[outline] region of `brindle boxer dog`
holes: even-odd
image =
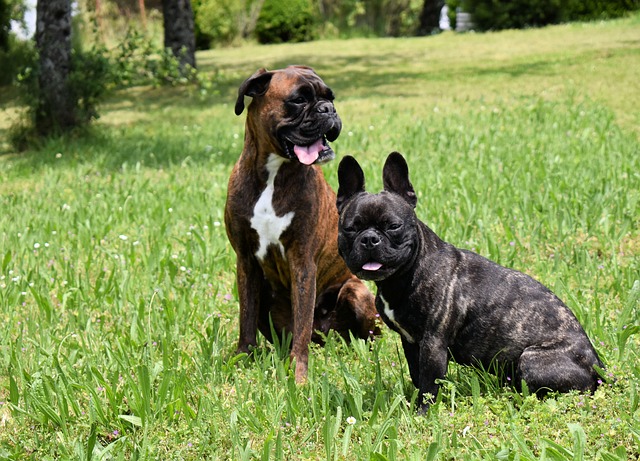
[[[244,111],[244,96],[252,97],[246,120],[244,149],[231,174],[225,211],[225,222],[228,237],[237,255],[237,281],[240,309],[240,334],[237,352],[249,352],[256,344],[257,329],[269,340],[273,340],[271,326],[277,334],[292,333],[291,357],[295,360],[295,378],[298,383],[306,381],[310,341],[322,343],[322,335],[334,330],[347,339],[350,331],[355,337],[366,338],[377,333],[374,298],[365,285],[349,271],[337,251],[337,211],[335,207],[336,196],[325,180],[320,165],[333,159],[335,155],[328,143],[339,136],[342,124],[333,104],[334,96],[331,90],[310,67],[290,66],[285,69],[272,71],[260,69],[240,86],[235,111],[238,116]]]
[[[527,275],[501,266],[475,253],[457,248],[441,239],[425,224],[418,219],[414,211],[418,199],[409,178],[407,165],[401,154],[395,152],[389,155],[383,169],[384,190],[378,194],[366,194],[364,173],[353,157],[345,156],[339,166],[339,186],[337,203],[339,210],[339,250],[351,271],[363,279],[375,281],[377,288],[376,306],[386,324],[400,334],[411,377],[422,398],[429,394],[435,399],[439,389],[438,380],[444,378],[450,357],[461,364],[479,365],[489,370],[498,368],[514,376],[516,385],[524,381],[533,392],[544,393],[549,390],[564,392],[571,390],[594,391],[598,385],[598,369],[604,366],[581,325],[566,305],[546,287]],[[425,412],[431,401],[420,400],[421,408]]]

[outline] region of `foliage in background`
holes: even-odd
[[[89,48],[84,48],[77,39],[72,54],[72,67],[70,78],[72,93],[78,107],[78,117],[81,128],[99,117],[98,107],[107,95],[116,89],[141,85],[151,85],[155,86],[168,85],[172,86],[196,81],[205,91],[209,84],[207,79],[198,75],[195,69],[189,68],[186,74],[182,72],[178,60],[169,49],[164,49],[135,28],[129,28],[120,44],[110,49],[99,40],[95,40]],[[28,109],[23,120],[14,126],[10,134],[10,141],[15,148],[20,151],[37,142],[37,136],[33,129],[39,97],[38,76],[39,70],[35,52],[25,56],[25,66],[19,76],[17,83],[25,105]]]
[[[94,50],[86,52],[73,49],[71,59],[71,71],[69,75],[69,85],[74,103],[79,129],[85,126],[98,117],[97,106],[108,91],[109,73],[108,61],[100,51]],[[22,120],[11,128],[10,141],[16,150],[21,151],[38,142],[38,134],[35,129],[35,121],[40,103],[41,94],[38,83],[40,73],[38,62],[34,53],[31,60],[18,76],[17,82],[22,100],[27,109]]]
[[[514,0],[507,1],[491,0],[448,0],[451,11],[455,14],[456,7],[460,7],[472,15],[475,27],[480,30],[518,29],[528,27],[535,27],[564,22],[580,20],[593,20],[619,17],[630,11],[640,9],[640,1],[636,0]]]
[[[240,39],[249,37],[255,29],[258,16],[264,0],[193,0],[196,29],[196,39],[200,48],[208,48],[212,46],[232,44]]]
[[[21,71],[32,63],[35,59],[36,53],[33,41],[18,40],[13,34],[9,34],[8,41],[6,49],[0,49],[0,86],[5,85],[9,85],[13,83]]]
[[[565,20],[596,20],[609,19],[623,16],[630,11],[634,11],[640,9],[640,0],[568,0],[563,8],[566,12]]]
[[[204,47],[234,43],[246,38],[255,38],[261,43],[273,43],[302,41],[322,37],[412,36],[420,32],[420,18],[430,5],[422,0],[293,0],[285,2],[274,0],[195,0],[194,5],[200,46]],[[576,20],[591,20],[617,17],[640,8],[640,0],[535,0],[531,1],[519,0],[502,1],[496,0],[447,0],[454,23],[457,6],[472,14],[476,28],[482,30],[533,27]]]
[[[320,37],[393,36],[408,36],[417,34],[420,16],[424,4],[423,0],[291,0],[286,2],[274,0],[195,0],[194,5],[196,19],[198,44],[203,47],[235,43],[242,39],[255,38],[261,43],[274,43],[304,41]]]
[[[178,60],[169,49],[164,49],[158,45],[146,35],[133,27],[128,29],[124,38],[114,49],[108,49],[102,45],[95,51],[109,62],[108,70],[108,81],[110,85],[117,87],[124,87],[140,85],[174,85],[187,82],[194,79],[197,75],[196,69],[191,68],[186,75],[182,74]]]
[[[19,72],[23,68],[33,59],[34,49],[33,43],[17,39],[16,35],[11,32],[11,21],[13,20],[21,28],[24,24],[23,14],[24,15],[25,6],[22,0],[0,0],[0,86],[13,83]]]
[[[316,38],[316,32],[315,25],[317,21],[317,12],[312,0],[289,0],[285,2],[278,0],[264,0],[256,25],[255,32],[256,37],[259,43],[272,43],[303,42]]]
[[[318,0],[319,6],[324,19],[323,30],[325,35],[336,35],[344,37],[363,36],[410,36],[416,34],[418,26],[420,14],[424,4],[423,0]]]

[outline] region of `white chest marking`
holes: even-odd
[[[251,227],[258,233],[259,239],[259,247],[255,254],[261,261],[265,258],[268,246],[274,244],[279,246],[282,255],[284,258],[284,247],[280,241],[280,237],[290,224],[294,216],[294,212],[289,212],[282,216],[277,216],[273,206],[274,181],[280,167],[286,160],[279,156],[271,154],[267,162],[266,167],[268,174],[267,184],[255,205],[251,221]]]
[[[414,344],[415,342],[414,338],[395,320],[395,314],[393,310],[390,306],[388,302],[383,298],[381,294],[378,294],[383,304],[383,311],[386,317],[390,320],[409,343]]]

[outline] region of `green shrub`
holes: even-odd
[[[566,2],[569,13],[568,20],[585,20],[606,19],[620,17],[628,12],[640,9],[640,0],[570,0]]]
[[[497,29],[520,28],[545,25],[560,22],[564,0],[515,0],[506,2],[495,0],[465,0],[463,8],[472,14],[474,24],[480,30]]]
[[[20,71],[35,59],[35,51],[33,41],[26,41],[18,40],[13,34],[9,34],[8,41],[8,45],[6,49],[0,49],[0,85],[7,85],[12,84],[17,77]]]
[[[98,105],[113,89],[141,85],[175,85],[195,81],[204,89],[208,83],[198,75],[195,69],[190,69],[186,75],[182,72],[178,60],[169,49],[163,49],[139,32],[130,29],[123,40],[114,49],[109,49],[104,45],[97,42],[90,48],[85,50],[77,43],[72,51],[71,68],[68,82],[75,109],[75,118],[79,128],[86,126],[93,120],[99,118]],[[23,150],[38,143],[38,134],[35,130],[35,121],[41,106],[42,94],[39,87],[39,65],[35,51],[31,47],[24,52],[25,58],[21,70],[16,79],[22,100],[27,109],[24,120],[19,121],[10,131],[10,142],[16,150]],[[57,122],[52,120],[53,126]]]
[[[71,71],[68,77],[68,82],[74,109],[74,118],[78,128],[86,127],[90,122],[98,117],[98,104],[107,93],[111,79],[110,65],[108,59],[101,48],[93,48],[88,51],[73,50],[71,57]],[[27,109],[24,119],[12,126],[9,134],[10,142],[16,150],[20,151],[37,144],[40,133],[36,129],[36,119],[47,120],[48,126],[60,128],[57,121],[53,115],[42,111],[44,96],[39,87],[40,67],[35,53],[16,78],[22,101]]]
[[[244,8],[244,1],[232,0],[196,0],[194,3],[194,11],[197,40],[201,47],[207,47],[214,43],[227,44],[232,42],[241,35],[240,24],[240,17]]]
[[[497,0],[465,0],[459,1],[451,0],[447,2],[452,10],[459,6],[472,15],[475,26],[480,30],[494,30],[543,26],[568,21],[602,19],[618,17],[629,11],[640,9],[640,0],[513,0],[508,2]]]
[[[261,0],[195,0],[193,4],[194,8],[196,41],[200,49],[209,48],[213,45],[227,45],[252,35],[255,28],[257,19],[262,5]]]
[[[195,78],[196,70],[192,69],[184,76],[181,71],[179,61],[168,48],[164,49],[157,45],[142,33],[134,29],[129,29],[124,39],[112,50],[103,49],[102,54],[109,62],[109,68],[111,83],[116,86],[123,87],[150,84],[156,86],[167,84],[172,85],[183,83],[187,80]]]
[[[311,0],[265,0],[257,21],[255,32],[257,38],[260,43],[269,43],[300,42],[310,40],[315,37],[315,19],[314,8]]]

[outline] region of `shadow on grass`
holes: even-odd
[[[39,140],[28,150],[22,153],[15,153],[6,141],[11,127],[0,127],[0,136],[5,142],[0,144],[0,160],[10,164],[14,174],[33,174],[44,168],[68,167],[74,165],[87,165],[103,170],[115,170],[140,164],[147,168],[163,168],[188,162],[194,163],[213,162],[228,166],[235,162],[241,150],[241,137],[234,145],[229,130],[234,124],[243,122],[233,114],[233,105],[216,110],[227,112],[229,120],[221,123],[208,119],[206,113],[213,106],[225,104],[216,91],[203,97],[199,96],[194,85],[170,88],[137,87],[118,91],[97,108],[104,118],[93,122],[90,126],[62,136]],[[200,126],[200,132],[185,133],[184,126],[191,128]]]
[[[96,125],[77,133],[44,140],[38,147],[21,154],[0,153],[0,160],[11,163],[12,175],[29,175],[36,174],[44,169],[62,169],[72,167],[85,167],[90,170],[113,171],[140,167],[162,169],[178,165],[214,163],[226,168],[231,166],[236,160],[242,147],[233,147],[231,142],[210,145],[205,138],[191,139],[181,136],[181,130],[163,131],[154,129],[151,122],[144,122],[133,130]]]
[[[231,103],[241,82],[261,66],[271,70],[283,68],[292,64],[312,65],[326,82],[339,96],[350,97],[366,95],[387,97],[392,96],[419,97],[423,92],[424,84],[435,81],[444,82],[457,80],[488,79],[508,77],[513,78],[524,76],[548,76],[559,75],[563,70],[587,58],[578,56],[531,59],[519,63],[490,61],[479,65],[476,59],[470,65],[460,61],[447,68],[439,66],[431,69],[426,65],[414,65],[391,52],[383,54],[361,56],[313,57],[306,54],[293,54],[284,59],[275,60],[270,62],[261,62],[249,59],[224,71],[217,83],[220,95]]]
[[[234,147],[228,132],[230,127],[237,127],[241,133],[245,118],[233,115],[233,107],[239,85],[259,67],[278,69],[293,63],[313,65],[341,99],[358,98],[386,98],[390,97],[421,98],[429,82],[468,81],[472,84],[535,75],[545,76],[556,75],[579,61],[582,57],[556,57],[503,64],[494,60],[479,65],[477,60],[468,65],[463,61],[458,61],[449,68],[440,67],[431,69],[424,65],[411,66],[406,59],[391,52],[374,55],[366,55],[312,58],[305,54],[291,54],[285,59],[258,63],[257,58],[250,57],[224,69],[216,69],[206,65],[202,71],[210,76],[212,84],[204,97],[194,85],[168,88],[139,87],[121,90],[112,95],[98,110],[109,121],[95,123],[91,128],[74,135],[44,141],[40,147],[5,160],[13,162],[15,168],[36,171],[43,166],[64,164],[55,155],[59,153],[68,161],[87,163],[109,170],[118,169],[125,164],[160,168],[186,161],[197,162],[210,161],[213,155],[221,164],[229,165],[235,162],[241,149],[241,138]],[[206,125],[208,132],[195,139],[186,136],[180,127],[190,123]],[[8,129],[0,127],[0,137],[7,139]],[[0,157],[12,152],[0,147]],[[212,116],[211,107],[217,107]]]
[[[394,97],[419,97],[424,91],[424,84],[431,82],[446,82],[482,79],[492,80],[505,77],[516,78],[524,76],[548,76],[561,75],[568,68],[599,56],[597,51],[586,51],[581,55],[563,56],[557,55],[534,59],[530,56],[521,62],[486,61],[479,65],[477,59],[470,58],[469,63],[453,59],[448,67],[437,66],[429,67],[428,63],[413,63],[410,56],[400,55],[392,51],[339,56],[311,55],[307,53],[294,53],[287,55],[286,59],[279,58],[266,61],[254,56],[249,56],[223,68],[219,68],[209,59],[204,59],[200,71],[211,75],[219,101],[234,104],[239,85],[261,67],[271,70],[280,69],[294,64],[307,65],[315,68],[328,85],[342,98],[369,96]],[[612,50],[612,54],[630,53],[634,50]]]

